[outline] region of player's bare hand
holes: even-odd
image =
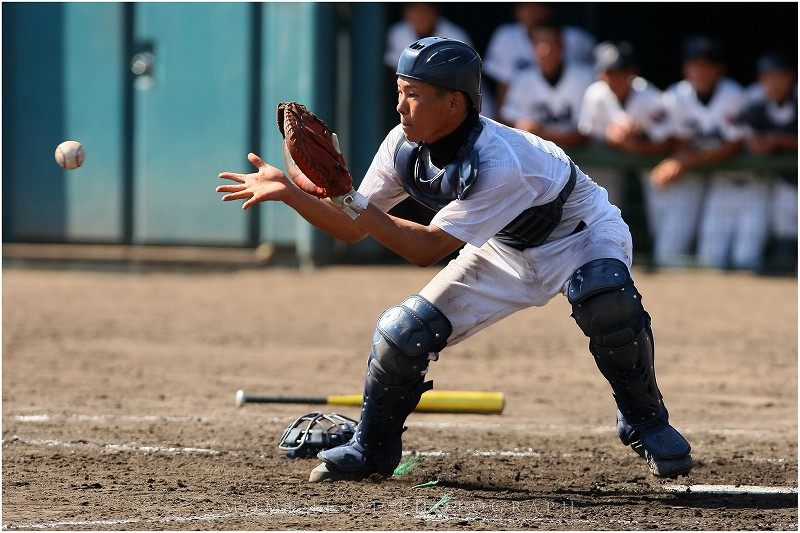
[[[219,174],[219,178],[233,181],[236,184],[228,185],[221,185],[216,188],[216,192],[227,193],[222,197],[223,201],[246,199],[242,207],[245,210],[258,203],[266,201],[281,201],[287,197],[290,184],[283,172],[279,169],[266,163],[256,154],[250,153],[247,158],[259,171],[248,174],[229,172],[223,172]]]
[[[749,149],[753,152],[759,154],[767,154],[774,151],[779,148],[778,138],[775,135],[763,134],[761,135],[756,135],[749,139],[747,143]]]
[[[532,133],[536,135],[540,135],[542,131],[542,127],[537,121],[528,119],[522,119],[517,121],[514,125],[515,128],[523,130]]]
[[[680,160],[676,158],[667,158],[654,167],[651,172],[651,181],[653,185],[660,188],[664,187],[680,178],[685,171],[684,166]]]
[[[625,144],[624,143],[628,140],[636,136],[638,133],[635,123],[629,120],[623,120],[610,123],[605,132],[606,141],[613,146]]]

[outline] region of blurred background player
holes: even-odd
[[[603,42],[595,50],[595,68],[598,80],[585,91],[578,122],[578,129],[580,133],[590,138],[593,144],[635,154],[664,154],[673,147],[672,128],[668,119],[661,91],[638,75],[638,66],[632,45],[626,42],[617,43]],[[596,182],[607,190],[611,202],[625,211],[624,207],[626,170],[606,167],[584,169]],[[649,183],[649,169],[643,173]]]
[[[579,146],[585,142],[585,137],[579,133],[577,127],[580,108],[585,90],[595,81],[594,73],[591,67],[578,63],[565,61],[561,27],[555,20],[548,20],[531,29],[531,43],[538,65],[518,72],[511,79],[504,103],[500,111],[500,117],[503,122],[566,147]]]
[[[750,97],[741,117],[742,121],[748,128],[747,149],[756,154],[797,153],[798,120],[796,71],[794,66],[782,52],[772,51],[761,56],[756,63],[757,81],[749,90]],[[798,173],[776,173],[762,172],[756,174],[758,180],[769,183],[771,189],[769,203],[769,243],[764,270],[769,273],[795,273],[797,268],[798,212]]]
[[[557,16],[553,7],[548,3],[520,2],[512,5],[515,22],[502,24],[495,29],[490,38],[484,63],[484,77],[493,93],[497,109],[501,108],[509,84],[514,73],[539,65],[531,44],[530,33],[536,26]],[[589,32],[574,26],[563,26],[562,31],[562,38],[564,45],[564,57],[566,61],[575,61],[591,65],[592,59],[592,51],[597,41]]]
[[[683,42],[682,68],[684,79],[670,86],[664,94],[679,143],[677,150],[653,168],[651,178],[653,187],[650,191],[653,226],[653,259],[656,266],[685,266],[691,259],[696,241],[699,260],[707,265],[723,267],[732,245],[737,265],[746,265],[759,256],[762,244],[742,238],[744,229],[736,218],[744,215],[741,203],[747,201],[748,191],[744,173],[728,171],[703,172],[699,167],[706,163],[720,163],[740,152],[745,130],[736,122],[744,102],[744,91],[738,83],[725,76],[726,72],[721,44],[708,36],[691,36]],[[706,176],[711,182],[706,198]],[[734,206],[739,212],[732,216]]]
[[[387,32],[386,49],[384,55],[384,64],[394,73],[399,59],[404,49],[409,45],[422,38],[434,36],[452,38],[472,45],[472,41],[468,33],[462,28],[441,15],[440,8],[436,3],[424,2],[412,2],[404,5],[401,20],[391,25]]]

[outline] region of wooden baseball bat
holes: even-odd
[[[499,414],[503,412],[505,401],[503,392],[455,391],[441,391],[431,390],[424,392],[415,410],[419,412],[438,413],[458,413]],[[280,403],[303,404],[318,404],[356,406],[360,406],[362,402],[362,395],[339,395],[312,397],[286,396],[266,396],[248,395],[242,389],[236,392],[236,406],[240,407],[246,403]]]

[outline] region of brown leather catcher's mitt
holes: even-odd
[[[343,157],[339,149],[338,140],[323,121],[302,105],[295,102],[283,102],[277,106],[277,124],[285,140],[286,148],[297,167],[316,187],[310,186],[301,180],[295,179],[295,183],[305,191],[319,197],[341,196],[352,190],[352,179]]]

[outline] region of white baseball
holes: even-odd
[[[68,140],[70,141],[65,141],[58,145],[55,151],[55,160],[61,167],[67,170],[72,170],[81,166],[85,159],[85,154],[82,145],[76,141]]]

